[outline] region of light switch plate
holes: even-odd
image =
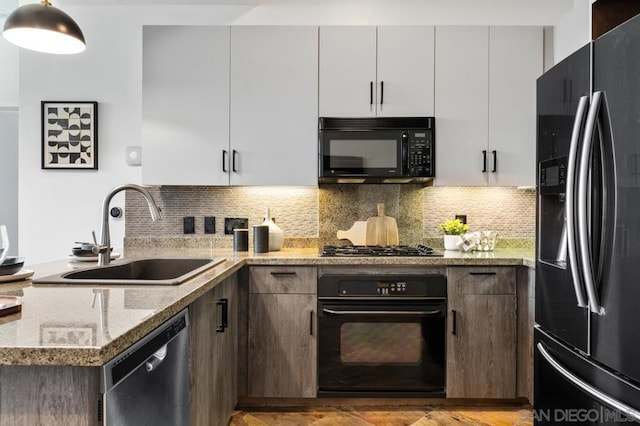
[[[192,215],[188,217],[183,217],[183,233],[186,234],[194,234],[195,232],[195,219]]]
[[[207,234],[215,234],[216,230],[215,223],[215,217],[211,216],[205,216],[204,221],[204,233]]]

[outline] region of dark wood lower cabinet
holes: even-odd
[[[312,267],[251,267],[249,271],[247,358],[247,397],[313,398],[317,395],[317,348],[316,317],[317,301],[316,291],[317,269]]]
[[[226,425],[237,402],[237,356],[238,352],[237,339],[238,326],[237,307],[237,276],[233,275],[215,287],[190,305],[191,332],[190,337],[191,352],[190,357],[191,392],[191,425]]]
[[[35,425],[54,425],[77,426],[96,425],[102,424],[98,421],[99,379],[100,368],[96,367],[50,366],[8,366],[2,365],[0,369],[0,425],[30,426]]]
[[[517,350],[517,321],[516,276],[515,268],[506,267],[480,268],[457,267],[448,269],[448,306],[449,312],[447,336],[447,374],[446,393],[448,398],[488,398],[511,399],[516,398]]]

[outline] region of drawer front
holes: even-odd
[[[462,294],[516,294],[516,269],[513,267],[451,267],[447,269],[448,289],[449,293]]]
[[[249,293],[256,293],[293,294],[316,294],[317,288],[317,268],[313,267],[296,267],[278,266],[270,267],[253,267],[249,268]]]

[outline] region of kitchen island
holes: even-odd
[[[125,258],[170,256],[183,257],[222,257],[226,260],[179,286],[85,286],[33,285],[29,280],[0,285],[0,293],[22,297],[22,312],[0,318],[0,423],[27,424],[37,419],[47,419],[53,423],[85,424],[96,419],[95,394],[99,384],[98,368],[126,349],[183,309],[192,305],[220,284],[238,276],[245,266],[304,266],[308,267],[353,266],[428,267],[441,268],[457,266],[510,266],[525,270],[534,266],[532,250],[498,249],[493,252],[446,252],[444,257],[416,258],[342,258],[320,257],[317,249],[288,249],[278,252],[255,254],[251,252],[235,253],[229,250],[191,249],[142,249],[126,249]],[[27,266],[35,271],[34,278],[72,269],[65,260],[44,264]]]

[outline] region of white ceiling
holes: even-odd
[[[255,5],[259,4],[260,0],[61,0],[55,1],[53,2],[62,5],[68,4],[87,5],[121,5],[125,6],[130,5]]]

